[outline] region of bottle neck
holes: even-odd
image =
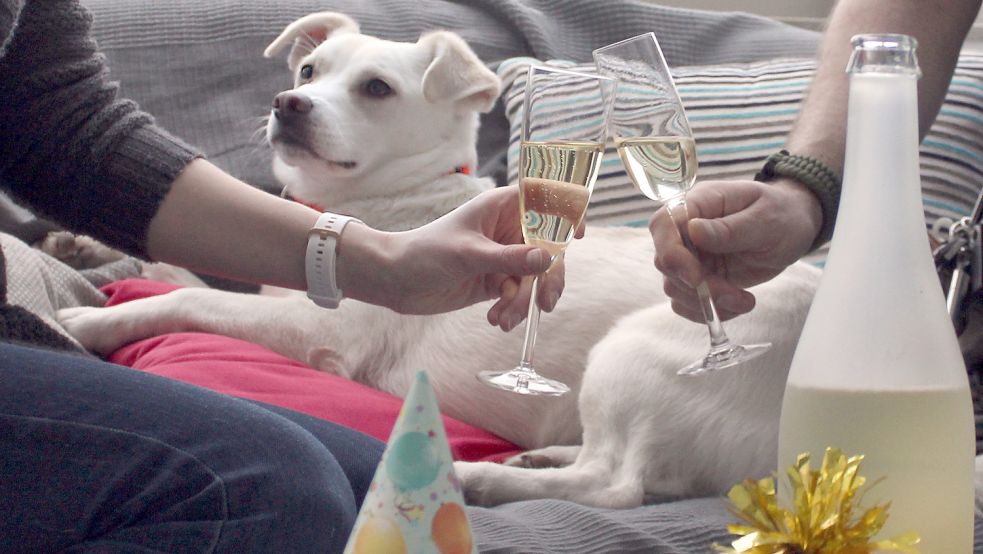
[[[848,67],[850,78],[847,132],[843,185],[832,248],[838,242],[852,242],[854,247],[842,246],[838,250],[864,257],[885,244],[898,245],[901,251],[907,245],[927,243],[925,232],[920,179],[917,82],[920,72],[915,55],[916,41],[911,36],[892,34],[857,35],[851,40],[854,48]]]
[[[843,185],[834,241],[869,241],[873,244],[920,244],[926,241],[920,182],[917,88],[917,76],[900,73],[852,73],[850,79],[849,110]]]
[[[931,255],[925,223],[920,184],[916,76],[908,74],[856,73],[851,74],[846,155],[841,200],[836,224],[824,272],[793,360],[788,383],[835,388],[848,385],[857,388],[965,385],[965,372]]]

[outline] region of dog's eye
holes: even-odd
[[[307,80],[312,78],[313,74],[313,65],[308,64],[301,67],[299,75],[300,75],[300,78]]]
[[[393,92],[392,88],[385,82],[380,79],[371,79],[364,84],[363,89],[366,95],[375,98],[382,98],[391,95]]]

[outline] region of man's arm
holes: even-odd
[[[725,320],[753,309],[754,297],[745,289],[771,279],[807,252],[822,227],[822,214],[818,200],[805,186],[791,178],[778,178],[766,184],[749,181],[707,181],[698,184],[687,197],[690,219],[687,229],[702,258],[703,264],[682,246],[678,234],[663,209],[654,216],[650,226],[656,248],[656,267],[666,275],[665,288],[677,313],[699,322],[703,319],[692,288],[705,278]],[[793,154],[814,157],[842,175],[846,135],[848,79],[845,69],[852,51],[851,38],[856,34],[897,33],[914,36],[919,44],[916,52],[923,75],[919,83],[920,126],[923,137],[931,125],[944,99],[963,42],[980,8],[981,0],[841,0],[831,14],[820,49],[820,64],[785,147]]]
[[[788,151],[817,158],[836,171],[842,173],[846,128],[848,78],[845,69],[852,51],[851,38],[858,34],[896,33],[914,36],[919,43],[916,52],[923,75],[919,82],[920,129],[922,137],[926,134],[937,114],[949,85],[962,44],[979,10],[981,0],[841,0],[831,14],[821,47],[820,58],[821,62],[796,124],[787,142]]]

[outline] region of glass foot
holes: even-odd
[[[771,349],[771,343],[761,343],[748,345],[730,345],[710,351],[705,357],[685,367],[677,372],[678,375],[695,375],[727,368],[737,365],[755,358]]]
[[[509,371],[483,371],[476,376],[479,381],[496,388],[524,395],[559,396],[565,394],[570,391],[570,387],[561,382],[543,377],[532,370],[518,367]]]

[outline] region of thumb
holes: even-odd
[[[753,208],[762,195],[760,189],[755,186],[747,186],[743,183],[733,183],[723,187],[711,187],[695,188],[687,200],[687,207],[691,217],[687,227],[691,240],[699,249],[709,253],[722,254],[749,249],[760,245],[760,234],[763,227],[760,223],[760,216],[756,216]]]
[[[474,273],[481,274],[497,273],[518,276],[533,275],[545,272],[550,267],[551,257],[544,249],[521,244],[503,246],[497,243],[492,243],[475,254],[466,257],[467,268]]]
[[[688,230],[692,241],[700,250],[713,254],[724,254],[756,249],[761,247],[761,230],[760,219],[750,214],[748,209],[732,215],[711,219],[694,219],[689,222]]]

